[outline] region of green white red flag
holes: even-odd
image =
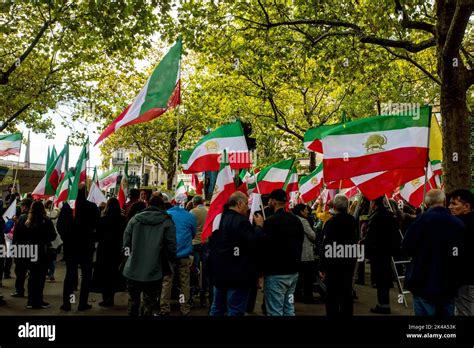
[[[61,181],[56,191],[54,203],[57,207],[62,202],[68,201],[67,200],[68,196],[70,187],[72,184],[72,180],[74,179],[74,175],[72,171],[67,171],[64,176],[64,177]]]
[[[425,174],[422,175],[412,180],[407,182],[402,186],[401,186],[399,191],[399,195],[413,206],[418,207],[423,203],[425,190]],[[433,172],[431,165],[428,165],[428,174],[427,172],[428,181],[426,187],[426,192],[432,189],[439,187],[439,184],[436,180],[436,176]]]
[[[174,107],[180,103],[180,67],[182,48],[182,41],[180,37],[170,49],[157,66],[136,98],[103,132],[98,139],[95,144],[96,145],[120,128],[136,124],[150,121],[160,116],[169,109]]]
[[[183,180],[181,179],[178,184],[176,188],[175,195],[175,197],[178,197],[180,195],[186,195],[187,193],[187,189],[185,185]]]
[[[213,232],[219,228],[220,223],[224,207],[231,195],[236,191],[232,171],[229,165],[223,163],[217,177],[208,213],[205,221],[201,238],[202,243],[205,243],[208,237],[210,237]]]
[[[86,182],[87,177],[87,173],[88,147],[89,138],[88,137],[83,146],[80,154],[76,164],[74,178],[71,184],[68,194],[68,199],[69,204],[74,211],[75,208],[75,204],[78,194],[79,183]]]
[[[283,189],[289,175],[295,159],[288,159],[276,163],[267,167],[260,171],[257,175],[257,183],[258,187],[256,191],[261,194],[267,194],[271,193],[274,189]]]
[[[315,170],[308,175],[301,178],[299,183],[299,187],[300,197],[305,204],[319,197],[322,188],[324,183],[323,176],[323,164],[321,163]]]
[[[67,144],[66,144],[60,154],[53,159],[48,168],[44,176],[33,191],[32,195],[34,199],[39,199],[48,198],[55,195],[57,189],[59,185],[61,172],[62,164],[68,152],[68,148]]]
[[[209,171],[218,171],[222,162],[229,163],[231,169],[251,168],[251,159],[245,138],[241,122],[237,121],[220,127],[203,137],[196,145],[192,151],[181,151],[183,167],[183,172],[187,174]],[[226,152],[228,158],[223,158]]]
[[[98,205],[102,203],[106,203],[108,201],[107,200],[105,196],[102,192],[99,186],[99,181],[97,172],[97,168],[95,167],[92,181],[91,186],[87,200],[92,202]]]
[[[341,124],[335,124],[333,125],[322,125],[317,127],[311,128],[305,132],[304,137],[304,146],[307,150],[320,153],[323,153],[322,143],[321,139],[323,138],[325,133],[332,129],[336,127]]]
[[[12,155],[19,156],[20,154],[21,145],[22,137],[22,133],[12,133],[14,134],[0,135],[0,157]]]
[[[368,174],[403,168],[422,168],[426,165],[428,158],[428,146],[429,126],[431,114],[431,107],[421,107],[418,114],[377,116],[346,123],[329,130],[322,138],[324,158],[324,176],[326,181],[333,181]]]
[[[118,168],[114,168],[104,173],[99,176],[99,188],[102,190],[106,191],[110,189],[110,188],[114,188],[115,189],[117,185],[117,181],[119,173]]]

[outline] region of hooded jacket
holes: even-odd
[[[124,233],[123,244],[125,255],[129,255],[124,267],[123,274],[126,278],[137,281],[148,282],[163,279],[164,271],[168,265],[174,263],[176,259],[176,231],[175,226],[170,216],[164,211],[152,206],[134,216],[129,222]]]

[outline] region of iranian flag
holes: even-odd
[[[62,166],[61,166],[59,182],[61,182],[64,178],[66,174],[69,170],[69,143],[68,145],[69,138],[65,145],[66,149],[65,156],[62,162]]]
[[[125,164],[124,170],[124,174],[123,174],[119,189],[118,196],[119,203],[121,208],[125,205],[128,192],[128,159]]]
[[[117,184],[117,180],[118,178],[119,172],[117,168],[114,168],[100,175],[99,180],[99,188],[102,190],[106,191],[110,189],[111,188],[115,188]]]
[[[203,193],[203,181],[200,181],[197,175],[198,174],[193,174],[192,177],[192,182],[191,186],[194,188],[196,196],[197,195],[202,195]]]
[[[336,127],[323,135],[324,170],[325,181],[332,181],[349,178],[371,173],[403,168],[423,168],[427,162],[428,154],[428,147],[429,125],[431,113],[431,106],[421,108],[419,113],[411,115],[400,115],[376,116],[346,123]]]
[[[71,184],[72,179],[73,180],[74,176],[73,172],[69,171],[65,174],[65,175],[63,179],[61,181],[56,191],[54,204],[57,206],[62,202],[66,201],[68,197],[69,191]]]
[[[258,185],[257,192],[261,194],[267,194],[271,193],[274,189],[283,189],[289,175],[295,159],[288,159],[276,163],[263,169],[257,175],[257,181],[256,185]]]
[[[298,175],[295,167],[292,167],[286,181],[283,189],[289,194],[292,192],[297,192],[298,190]]]
[[[22,137],[22,133],[15,133],[11,134],[5,135],[0,135],[0,157],[12,155],[19,156],[20,154],[21,145]]]
[[[304,137],[304,146],[307,150],[320,153],[323,153],[322,141],[321,140],[326,132],[338,126],[339,124],[333,125],[322,125],[317,127],[311,128],[305,132]]]
[[[307,203],[317,198],[320,194],[321,189],[323,186],[323,164],[321,163],[315,170],[308,175],[300,179],[299,186],[299,191],[301,194],[301,198],[304,203]]]
[[[391,194],[396,188],[409,181],[417,178],[424,174],[424,168],[407,168],[403,169],[399,169],[380,172],[366,174],[350,178],[366,198],[370,200],[373,200],[386,194]]]
[[[443,175],[442,174],[442,162],[439,160],[434,160],[432,161],[431,162],[431,167],[434,175],[439,176]]]
[[[247,171],[243,176],[243,179],[241,175],[242,184],[238,187],[238,189],[237,190],[249,196],[253,193],[256,188],[256,182],[257,174],[255,173],[253,174]]]
[[[187,193],[187,189],[185,185],[183,180],[180,180],[177,186],[175,193],[175,197],[177,197],[179,195],[186,195]]]
[[[422,175],[412,180],[407,182],[401,187],[400,186],[399,195],[413,206],[418,208],[423,202],[424,198],[425,174]],[[430,190],[438,187],[434,174],[430,165],[428,167],[428,180],[426,188],[426,192]]]
[[[98,168],[94,167],[94,172],[91,186],[88,198],[86,199],[98,205],[101,203],[105,203],[108,201],[107,200],[105,196],[102,192],[99,186],[99,182],[97,173],[97,169]]]
[[[86,166],[88,157],[88,153],[87,149],[88,145],[88,138],[84,144],[76,164],[74,177],[69,190],[67,199],[70,205],[73,210],[75,209],[75,204],[78,194],[79,183],[86,182],[87,176]]]
[[[231,169],[251,168],[251,164],[250,153],[248,149],[241,123],[238,121],[222,126],[203,137],[196,145],[192,151],[182,152],[183,172],[187,174],[208,171],[218,171],[222,162],[230,163]]]
[[[103,132],[95,143],[95,146],[108,136],[118,130],[119,128],[150,121],[158,117],[164,113],[169,109],[176,106],[180,103],[180,66],[182,47],[182,41],[180,37],[175,44],[170,49],[157,66],[136,98]]]
[[[59,155],[60,156],[56,156],[47,169],[45,175],[33,191],[32,195],[34,199],[38,199],[49,198],[55,194],[60,182],[60,179],[62,164],[67,154],[68,150],[67,143]]]
[[[224,206],[230,198],[231,194],[236,191],[234,183],[232,171],[229,164],[222,164],[218,174],[208,213],[204,225],[201,238],[203,244],[207,239],[215,230],[219,228]]]
[[[357,195],[359,192],[358,188],[355,185],[354,187],[345,189],[342,191],[345,196],[349,199]]]

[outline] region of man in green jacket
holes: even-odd
[[[128,314],[132,316],[138,316],[141,302],[140,298],[143,291],[143,304],[141,314],[151,316],[157,307],[157,300],[160,296],[163,276],[171,272],[170,266],[176,261],[176,235],[175,226],[171,218],[164,209],[164,203],[162,198],[154,195],[149,202],[149,207],[136,215],[130,220],[125,231],[123,243],[124,255],[128,257],[123,270],[123,275],[128,279],[127,286],[129,295]]]

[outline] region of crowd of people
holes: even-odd
[[[442,190],[429,190],[425,196],[425,209],[416,209],[383,196],[371,202],[360,196],[351,201],[342,193],[325,203],[318,199],[313,205],[297,204],[290,208],[286,191],[279,189],[263,197],[264,208],[249,215],[249,197],[240,191],[233,193],[224,207],[219,226],[206,241],[201,238],[208,211],[202,196],[177,195],[172,201],[164,193],[132,189],[127,203],[121,208],[118,200],[113,197],[99,207],[86,199],[86,186],[82,184],[74,208],[65,202],[60,209],[29,197],[22,200],[14,217],[2,224],[1,244],[9,238],[14,245],[37,245],[38,255],[35,261],[25,258],[15,258],[15,291],[13,297],[27,297],[26,307],[34,309],[49,308],[50,304],[43,300],[44,282],[55,282],[55,266],[58,255],[62,255],[66,266],[61,311],[71,311],[76,305],[79,311],[90,310],[89,292],[102,293],[101,307],[113,307],[116,292],[128,291],[128,315],[133,316],[170,316],[172,299],[176,299],[183,317],[191,314],[195,296],[211,316],[242,316],[254,310],[259,289],[263,291],[262,312],[269,316],[295,316],[295,301],[310,304],[325,301],[327,316],[353,316],[353,302],[357,297],[354,284],[366,284],[366,261],[370,266],[370,284],[377,289],[377,297],[371,312],[381,314],[391,314],[390,291],[395,280],[393,267],[405,275],[404,287],[412,293],[415,315],[430,315],[445,316],[474,314],[474,244],[474,194],[467,190],[455,190],[447,198]],[[11,278],[11,258],[0,258],[0,277]],[[393,264],[394,257],[411,260],[406,266]],[[13,192],[6,199],[5,208],[18,196]],[[8,302],[0,296],[0,306]],[[317,290],[320,294],[319,299],[313,295]],[[80,287],[78,300],[74,294]]]

